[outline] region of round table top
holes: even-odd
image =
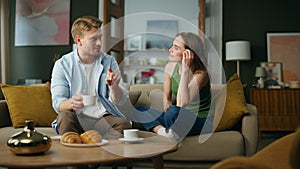
[[[137,158],[149,158],[178,150],[175,142],[167,138],[159,136],[150,136],[152,137],[143,138],[143,140],[136,142],[127,142],[120,140],[108,140],[108,143],[101,146],[89,147],[73,147],[62,145],[59,140],[53,139],[51,148],[47,152],[37,155],[16,155],[10,151],[6,144],[7,143],[0,143],[0,166],[3,167],[27,168],[34,167],[48,167],[67,166],[71,166],[91,164],[107,164],[119,162],[124,162],[133,160]]]

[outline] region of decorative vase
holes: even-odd
[[[258,80],[258,87],[260,88],[264,88],[264,81],[262,77],[261,76]]]
[[[51,138],[45,135],[38,132],[34,129],[34,124],[32,120],[26,120],[26,126],[25,126],[23,131],[20,132],[15,134],[10,138],[8,139],[7,144],[7,145],[12,152],[19,155],[36,154],[43,153],[49,150],[51,146],[52,142]]]

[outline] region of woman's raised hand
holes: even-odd
[[[194,59],[194,54],[191,50],[187,49],[183,52],[182,62],[182,66],[185,67],[189,68],[192,63]]]

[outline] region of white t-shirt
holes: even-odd
[[[87,79],[88,93],[85,94],[93,95],[97,95],[96,92],[96,85],[93,81],[95,75],[95,71],[97,71],[93,69],[95,68],[94,63],[90,64],[83,64],[85,68],[86,74]],[[83,109],[82,113],[90,117],[95,118],[99,118],[103,116],[105,114],[107,114],[106,110],[101,103],[97,101],[96,104],[96,105],[89,106],[85,106]]]

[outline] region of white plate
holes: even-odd
[[[57,140],[61,138],[61,135],[55,135],[57,136],[52,136],[49,138]]]
[[[89,144],[80,144],[66,143],[61,142],[61,144],[66,145],[64,146],[79,147],[91,147],[100,146],[104,145],[108,143],[108,140],[103,139],[101,143]]]
[[[119,138],[120,141],[129,142],[138,142],[144,140],[144,138]]]

